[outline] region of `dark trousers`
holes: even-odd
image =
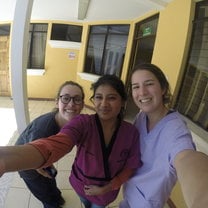
[[[50,179],[45,177],[41,175],[37,176],[39,177],[33,179],[29,179],[23,178],[27,186],[34,196],[42,202],[44,206],[44,208],[59,208],[60,206],[60,201],[62,198],[61,196],[61,192],[58,188],[55,179]]]

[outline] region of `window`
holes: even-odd
[[[82,32],[82,26],[75,25],[59,24],[52,24],[51,39],[52,40],[69,41],[77,42],[81,42]]]
[[[9,36],[10,34],[10,25],[6,24],[7,25],[0,25],[0,36]]]
[[[191,44],[184,77],[176,106],[180,113],[186,116],[198,125],[208,131],[208,3],[207,1],[197,2],[196,6],[195,19],[193,23],[193,28]]]
[[[28,52],[28,61],[27,68],[30,69],[44,69],[45,61],[45,52],[47,36],[48,24],[37,24],[31,23],[30,26],[29,33]]]
[[[137,23],[136,26],[134,37],[133,49],[131,55],[132,53],[133,57],[132,55],[133,61],[131,69],[132,68],[136,67],[134,66],[142,62],[147,62],[151,63],[154,47],[154,45],[156,37],[157,28],[159,17],[159,15],[154,15],[156,16],[153,16],[144,20],[144,21]]]
[[[128,36],[129,30],[129,25],[98,25],[96,26],[91,26],[90,31],[87,49],[85,64],[85,72],[97,75],[112,74],[116,74],[114,75],[120,76],[124,58]]]

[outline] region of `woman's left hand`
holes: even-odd
[[[86,195],[92,196],[95,195],[100,195],[104,194],[104,188],[100,186],[94,185],[85,185],[84,190]]]

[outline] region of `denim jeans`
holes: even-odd
[[[105,206],[103,206],[97,205],[92,203],[86,199],[80,196],[79,197],[80,199],[83,204],[84,204],[85,208],[105,208]]]

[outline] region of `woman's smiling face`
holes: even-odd
[[[136,105],[143,111],[148,114],[158,110],[159,109],[164,107],[163,100],[164,89],[163,91],[158,80],[154,74],[146,70],[136,70],[132,75],[131,81],[132,93],[133,98]]]
[[[95,109],[101,120],[116,120],[118,115],[119,114],[124,103],[121,97],[118,93],[114,88],[107,84],[103,85],[101,85],[96,89],[95,94],[93,99],[94,103]]]
[[[59,113],[61,117],[67,121],[68,121],[75,116],[79,114],[80,114],[81,110],[82,110],[84,105],[84,101],[82,100],[83,96],[81,91],[79,87],[75,85],[70,85],[70,84],[63,87],[60,93],[60,96],[67,95],[71,97],[78,97],[83,101],[79,104],[74,103],[74,100],[71,99],[68,103],[69,104],[64,104],[61,100],[61,98],[58,99],[57,105],[59,109]]]

